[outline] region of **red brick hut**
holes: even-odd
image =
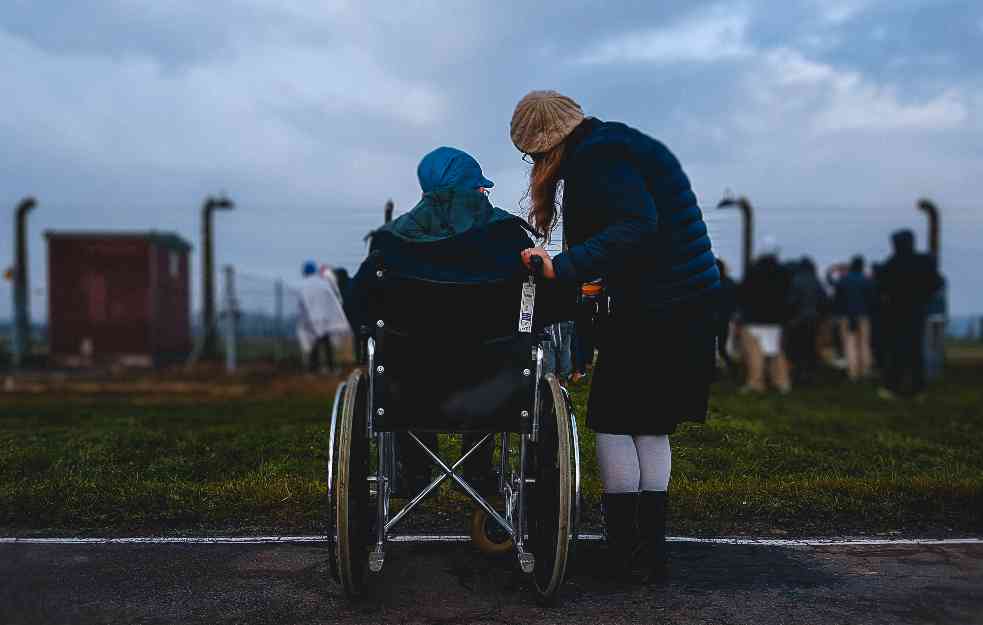
[[[192,347],[190,315],[189,258],[190,244],[175,234],[159,232],[67,232],[47,231],[48,248],[49,334],[51,356],[55,363],[66,366],[85,366],[96,362],[149,367],[186,358]]]

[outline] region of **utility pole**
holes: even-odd
[[[385,203],[384,214],[384,224],[388,224],[392,221],[394,209],[394,203],[392,199],[390,199]]]
[[[235,373],[237,366],[238,308],[235,285],[235,268],[228,264],[225,268],[225,304],[224,309],[226,351],[225,349],[226,371],[229,375]]]
[[[918,201],[917,206],[919,210],[925,213],[928,219],[928,245],[930,253],[940,262],[940,214],[937,205],[927,198],[923,198]]]
[[[278,279],[275,283],[275,310],[274,308],[275,320],[274,349],[274,359],[277,363],[282,359],[283,343],[282,337],[284,328],[283,315],[284,293],[284,284],[282,280]]]
[[[213,239],[213,211],[218,210],[232,210],[235,206],[233,202],[223,196],[216,197],[208,196],[202,207],[203,270],[202,281],[203,313],[203,329],[204,335],[201,355],[208,360],[217,357],[217,342],[215,312],[214,272]]]
[[[38,204],[33,197],[26,197],[19,203],[15,212],[15,255],[13,271],[13,295],[14,319],[12,340],[13,364],[15,368],[20,368],[28,357],[30,346],[30,332],[31,326],[30,317],[28,269],[27,226],[27,214]]]
[[[942,376],[945,359],[945,334],[947,310],[947,295],[945,285],[932,295],[932,299],[928,303],[926,324],[924,330],[924,355],[926,375],[931,379],[936,379]],[[928,221],[928,247],[930,255],[934,258],[938,268],[941,264],[940,235],[940,213],[938,207],[930,199],[922,198],[917,203],[917,209],[926,214]]]
[[[743,217],[743,241],[742,260],[743,264],[742,273],[743,278],[747,276],[753,259],[753,222],[754,214],[752,206],[746,197],[732,198],[728,193],[717,205],[718,210],[735,206],[740,209]]]

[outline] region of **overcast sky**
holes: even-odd
[[[12,257],[12,207],[26,194],[36,195],[40,204],[31,217],[31,286],[43,291],[46,271],[43,231],[50,229],[174,230],[194,244],[197,275],[200,203],[207,194],[226,191],[238,209],[217,216],[217,260],[252,275],[294,279],[306,257],[355,269],[364,252],[361,236],[381,221],[382,205],[391,196],[402,213],[420,197],[414,171],[420,156],[438,145],[451,145],[473,152],[495,184],[492,200],[519,213],[527,169],[509,140],[508,125],[515,102],[530,89],[557,89],[571,96],[592,116],[626,122],[664,141],[680,158],[704,207],[717,253],[736,267],[740,255],[738,214],[713,209],[727,187],[750,198],[758,211],[757,235],[777,237],[784,256],[814,255],[822,266],[860,252],[877,259],[889,252],[888,234],[897,227],[914,227],[924,247],[924,218],[914,209],[917,198],[928,195],[943,208],[943,258],[953,313],[983,313],[983,271],[979,268],[983,237],[983,3],[904,0],[794,0],[783,2],[527,2],[379,2],[315,0],[3,0],[0,11],[0,204],[7,215],[0,231],[0,259],[5,267]],[[10,288],[4,282],[0,317],[9,316]],[[43,316],[44,298],[34,297],[34,316]]]

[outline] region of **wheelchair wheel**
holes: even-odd
[[[368,567],[368,554],[372,524],[372,511],[368,478],[370,450],[366,427],[367,382],[361,369],[351,374],[342,393],[335,428],[336,429],[329,503],[331,558],[332,569],[350,599],[363,596],[367,590]]]
[[[337,449],[338,419],[347,383],[341,382],[337,387],[332,406],[328,432],[328,460],[326,480],[327,486],[327,532],[329,552],[329,566],[332,577],[336,583],[341,584],[334,549],[336,543],[333,499],[334,501],[334,477],[337,471],[336,464]]]
[[[543,404],[540,408],[540,429],[538,442],[530,445],[531,476],[536,482],[529,487],[527,495],[529,546],[536,559],[533,580],[540,603],[549,605],[554,603],[564,580],[575,532],[578,489],[576,483],[576,442],[572,431],[567,402],[562,388],[554,374],[547,374],[543,381]]]

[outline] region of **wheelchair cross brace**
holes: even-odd
[[[503,518],[457,473],[457,469],[478,450],[492,439],[493,433],[487,434],[450,467],[413,433],[408,431],[409,436],[419,445],[443,472],[409,502],[391,519],[384,525],[387,533],[393,529],[403,518],[446,479],[451,478],[480,506],[506,530],[510,533],[513,531],[510,523]]]
[[[388,518],[388,481],[381,469],[376,477],[377,507],[376,544],[369,558],[369,569],[374,572],[380,571],[385,561],[385,545],[388,534],[416,507],[442,483],[449,477],[479,506],[512,537],[521,569],[527,573],[533,572],[535,557],[525,550],[523,521],[525,515],[523,494],[525,482],[533,481],[529,478],[519,480],[518,506],[514,524],[504,517],[458,473],[458,469],[482,447],[494,441],[494,433],[487,433],[454,463],[451,467],[412,432],[406,433],[430,458],[443,472],[408,502],[392,518]],[[382,442],[392,434],[377,433],[380,453],[380,469],[384,463],[383,456],[388,445]],[[520,470],[520,476],[524,475],[527,436],[520,434],[521,445],[520,462],[524,467]],[[512,509],[511,485],[505,484],[506,517]],[[503,444],[503,452],[508,446]]]

